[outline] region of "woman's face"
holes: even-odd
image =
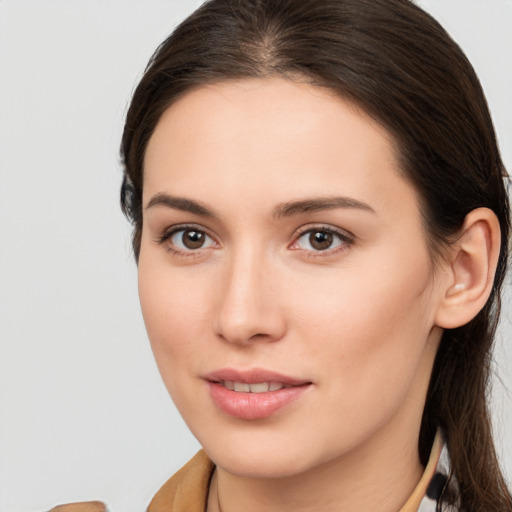
[[[328,462],[363,460],[366,453],[388,455],[406,447],[414,454],[427,385],[441,332],[434,322],[441,293],[439,273],[434,274],[428,252],[415,190],[400,174],[389,133],[348,102],[312,86],[276,78],[224,83],[202,87],[182,97],[164,113],[148,145],[145,161],[142,240],[139,264],[139,291],[146,327],[163,380],[187,424],[215,462],[230,473],[248,476],[284,476],[306,471]]]

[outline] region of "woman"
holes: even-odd
[[[183,417],[204,449],[157,493],[148,511],[357,510],[401,511],[418,510],[512,511],[512,501],[495,456],[486,398],[490,356],[499,309],[499,294],[506,268],[510,218],[504,182],[505,173],[481,87],[471,67],[459,48],[433,19],[408,0],[211,0],[196,11],[158,48],[134,94],[126,122],[121,151],[125,166],[121,205],[134,225],[133,246],[138,263],[140,300],[149,337],[164,382]]]

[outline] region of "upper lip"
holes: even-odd
[[[285,375],[269,370],[257,368],[246,370],[241,370],[230,368],[223,368],[209,373],[204,376],[205,380],[212,382],[231,381],[252,384],[267,382],[275,382],[293,386],[303,385],[312,383],[306,379],[297,378]]]

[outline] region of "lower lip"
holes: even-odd
[[[237,392],[227,389],[219,383],[209,382],[210,394],[214,402],[222,411],[230,416],[245,420],[252,420],[261,419],[269,417],[282,408],[298,399],[311,386],[308,384],[284,388],[278,390],[261,393]]]

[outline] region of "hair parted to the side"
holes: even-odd
[[[473,69],[461,50],[436,21],[409,0],[209,0],[185,20],[155,52],[134,95],[128,112],[122,141],[121,154],[125,167],[121,196],[122,209],[134,224],[133,249],[138,259],[142,229],[142,196],[145,150],[161,114],[178,98],[197,86],[227,80],[282,76],[328,88],[356,104],[380,123],[394,136],[403,175],[410,181],[419,193],[425,228],[433,260],[462,225],[466,214],[478,207],[487,207],[494,211],[500,221],[502,246],[493,289],[487,304],[474,320],[462,327],[445,331],[434,366],[421,426],[419,450],[422,463],[426,462],[436,429],[440,426],[445,432],[455,474],[460,488],[462,508],[468,512],[512,512],[512,500],[499,467],[493,442],[487,401],[492,347],[500,309],[500,292],[507,265],[510,223],[510,215],[505,184],[506,173],[498,149],[492,122],[483,92]]]

